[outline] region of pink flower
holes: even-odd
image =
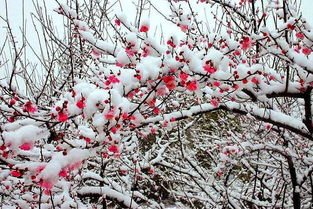
[[[122,169],[120,170],[121,174],[125,175],[127,172],[126,170]]]
[[[136,120],[136,116],[132,115],[133,116],[129,116],[129,120],[133,121]]]
[[[302,53],[306,55],[307,56],[309,56],[311,53],[311,49],[309,48],[303,48],[302,51]]]
[[[296,37],[299,39],[304,39],[304,34],[299,32],[300,33],[296,33]]]
[[[179,76],[182,81],[186,81],[188,79],[189,75],[183,72],[180,72]]]
[[[19,147],[19,148],[23,150],[27,150],[25,151],[32,149],[33,145],[30,143],[25,143],[23,144]]]
[[[240,55],[240,51],[236,50],[235,50],[233,54],[236,56],[239,56]]]
[[[168,40],[167,43],[168,45],[174,48],[177,46],[170,40]]]
[[[169,90],[174,90],[176,86],[177,85],[173,82],[174,83],[167,83],[166,86]]]
[[[144,47],[143,50],[144,53],[143,54],[144,57],[148,56],[148,55],[150,51],[149,47]]]
[[[218,107],[219,103],[216,99],[212,99],[210,102],[214,107]]]
[[[111,152],[115,153],[119,152],[119,149],[117,145],[111,145],[110,147],[109,145],[108,151]]]
[[[167,84],[168,83],[174,82],[175,80],[176,79],[172,76],[163,76],[162,81],[163,79],[163,82]]]
[[[160,113],[160,109],[156,107],[153,109],[153,113],[157,115],[158,114]]]
[[[156,100],[157,99],[153,98],[149,100],[148,99],[147,104],[151,107],[153,107],[155,105],[156,101]]]
[[[220,86],[220,82],[219,81],[215,81],[213,84],[213,86],[218,87]]]
[[[133,76],[139,80],[143,79],[142,78],[141,75],[137,74],[135,74],[137,75]]]
[[[114,75],[112,75],[108,77],[108,80],[112,83],[118,83],[121,81]]]
[[[11,175],[14,177],[18,177],[22,176],[22,173],[16,170],[12,170],[14,171],[11,171]]]
[[[104,159],[108,158],[108,154],[107,153],[104,153],[102,154],[103,158],[106,158]]]
[[[163,79],[163,81],[166,85],[166,87],[170,90],[174,90],[176,86],[175,83],[175,77],[173,76],[163,76],[162,81]]]
[[[210,74],[212,74],[216,72],[217,70],[217,69],[208,65],[204,65],[203,67],[205,71],[209,73]]]
[[[123,67],[125,65],[120,62],[116,62],[115,66],[116,65],[118,67]]]
[[[252,45],[250,37],[245,37],[240,41],[241,47],[241,49],[245,50],[249,49]]]
[[[81,109],[82,109],[86,106],[85,105],[83,100],[79,100],[76,104],[77,107]]]
[[[290,30],[294,30],[295,28],[295,26],[290,24],[287,24],[287,28]]]
[[[53,184],[51,182],[42,180],[42,181],[39,182],[39,186],[45,189],[44,194],[46,195],[50,195],[50,192],[53,186]]]
[[[270,75],[272,76],[269,76],[269,79],[272,80],[276,80],[274,76]]]
[[[32,113],[33,113],[38,109],[34,106],[33,105],[30,101],[29,101],[27,101],[24,106],[24,108],[27,112]]]
[[[150,168],[149,170],[149,174],[154,174],[155,172],[153,168]]]
[[[125,49],[126,54],[131,57],[135,56],[134,55],[134,52],[133,51],[129,49]]]
[[[16,100],[15,99],[11,99],[10,101],[10,105],[14,105],[16,102]]]
[[[188,28],[188,26],[184,24],[179,26],[181,27],[180,28],[182,32],[187,32]]]
[[[140,28],[140,32],[148,32],[149,28],[149,26],[147,25],[142,25]]]
[[[13,116],[12,116],[8,118],[8,121],[11,123],[13,123],[15,120]]]
[[[66,113],[60,112],[58,114],[58,119],[60,122],[64,122],[68,120],[68,115]]]
[[[66,170],[64,169],[63,168],[59,174],[60,177],[67,177],[67,175],[68,175]]]
[[[239,85],[235,84],[234,83],[233,87],[236,91],[237,90],[239,89]]]
[[[132,98],[136,95],[132,92],[129,92],[127,96],[129,99],[134,99]]]
[[[121,22],[119,19],[115,19],[115,24],[118,26],[120,26]]]
[[[39,186],[44,187],[42,188],[49,189],[50,190],[53,186],[54,185],[50,182],[48,181],[44,181],[44,180],[40,182],[39,181]]]
[[[110,130],[114,135],[117,131],[117,128],[113,126]]]
[[[259,84],[259,80],[255,77],[252,77],[251,82],[253,82],[255,84]]]
[[[52,191],[47,189],[45,190],[44,191],[45,196],[46,195],[50,195],[50,191]]]
[[[128,113],[124,112],[122,115],[123,120],[129,119],[127,118],[129,117]]]
[[[192,82],[188,82],[186,86],[187,89],[191,91],[195,91],[199,88],[198,87],[197,81],[190,81]]]
[[[114,117],[114,110],[110,110],[109,112],[105,114],[105,118],[108,120],[112,120]]]

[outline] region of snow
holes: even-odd
[[[86,126],[82,126],[82,125],[78,127],[79,133],[85,137],[92,138],[90,139],[95,139],[96,134],[95,133],[92,129]]]
[[[133,209],[139,208],[138,204],[133,200],[132,200],[130,196],[126,195],[116,191],[116,190],[110,188],[109,186],[97,187],[87,186],[89,187],[83,187],[77,192],[82,195],[87,194],[99,194],[107,196],[110,198],[112,198],[116,199],[120,202],[124,204],[126,206],[130,208],[135,208]]]
[[[49,133],[45,131],[45,130],[33,125],[26,125],[13,130],[11,128],[11,131],[6,131],[2,133],[2,136],[5,141],[5,145],[8,146],[13,149],[16,149],[23,144],[26,143],[34,144],[37,140],[48,137]]]
[[[86,107],[84,110],[85,116],[88,118],[90,118],[93,114],[97,112],[98,109],[96,105],[97,105],[97,103],[104,105],[104,100],[110,99],[109,98],[109,92],[105,90],[101,89],[96,89],[90,93],[86,99]]]
[[[72,164],[80,163],[84,160],[88,158],[89,154],[90,153],[86,150],[78,149],[79,148],[74,148],[69,151],[67,155],[64,156],[62,153],[56,153],[52,158],[46,165],[44,169],[41,171],[37,177],[37,179],[41,179],[39,178],[45,179],[45,180],[54,184],[58,181],[59,177],[59,172],[60,174],[61,170],[67,166],[74,165]]]
[[[161,60],[160,58],[150,57],[150,56],[143,59],[140,64],[137,65],[137,68],[140,72],[141,78],[141,82],[144,82],[148,80],[149,79],[156,79],[158,76],[160,72]]]

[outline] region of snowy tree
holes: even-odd
[[[183,208],[311,208],[313,203],[312,159],[312,136],[313,132],[311,94],[313,83],[313,58],[311,54],[313,43],[313,35],[310,24],[302,17],[298,0],[192,0],[188,1],[170,0],[107,1],[97,0],[84,1],[74,0],[64,4],[58,1],[58,7],[54,8],[55,14],[63,17],[65,30],[64,37],[58,35],[47,14],[47,10],[53,10],[34,3],[37,12],[36,19],[41,28],[41,32],[37,32],[38,40],[45,44],[39,52],[31,49],[40,62],[40,70],[27,62],[22,57],[29,45],[18,46],[12,33],[9,18],[1,16],[8,30],[8,35],[3,47],[11,47],[11,57],[7,58],[1,50],[3,60],[0,64],[0,69],[9,68],[5,78],[1,80],[1,102],[0,179],[1,207],[42,208],[164,208],[173,205]]]

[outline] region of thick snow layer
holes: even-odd
[[[99,194],[107,196],[111,198],[113,198],[120,202],[126,206],[130,208],[135,208],[133,209],[139,208],[138,204],[133,200],[132,200],[130,196],[124,194],[117,191],[113,189],[108,186],[98,187],[88,186],[87,188],[87,186],[82,188],[77,192],[82,195],[85,194]]]
[[[10,147],[11,149],[15,149],[22,145],[23,144],[28,143],[33,145],[37,140],[44,139],[48,137],[49,136],[49,132],[36,126],[32,125],[26,125],[21,127],[20,127],[15,130],[11,131],[6,131],[2,133],[2,135],[5,141],[6,146]]]

